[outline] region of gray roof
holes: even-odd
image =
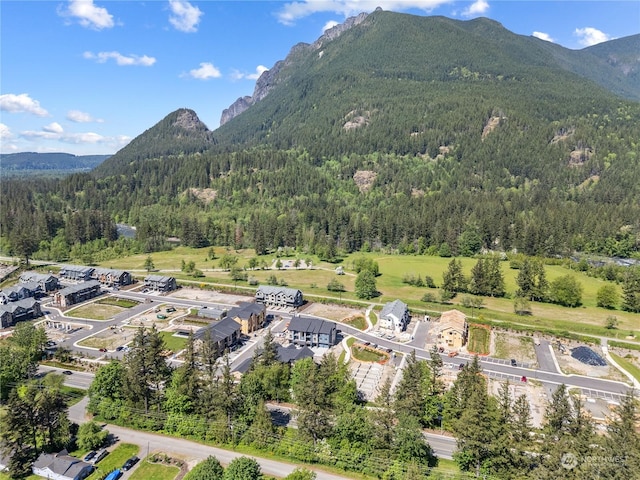
[[[280,362],[285,363],[292,363],[299,360],[306,358],[313,358],[314,352],[309,348],[305,346],[301,348],[297,348],[294,344],[291,344],[286,347],[278,344],[277,351],[277,357]]]
[[[24,271],[20,276],[20,282],[36,282],[47,281],[51,279],[55,279],[57,278],[50,274],[41,273],[33,271]]]
[[[320,319],[308,317],[294,316],[289,323],[289,331],[299,331],[320,334],[330,334],[332,330],[336,330],[336,324],[337,323]]]
[[[150,275],[146,277],[145,278],[145,282],[149,281],[150,282],[159,282],[161,283],[168,282],[176,279],[173,277],[164,276],[158,275]]]
[[[227,316],[232,318],[237,317],[242,319],[246,319],[250,318],[252,314],[259,315],[266,310],[264,305],[256,303],[250,302],[240,302],[237,306],[230,309]]]
[[[75,265],[63,265],[60,270],[61,272],[66,271],[72,271],[84,273],[91,273],[94,269],[94,267],[83,266]]]
[[[314,358],[314,352],[308,347],[297,348],[294,344],[290,344],[289,346],[285,347],[281,345],[277,345],[277,358],[279,362],[292,364],[299,360],[306,358]],[[239,364],[234,370],[243,374],[247,372],[253,359],[251,358],[247,358]]]
[[[119,270],[104,268],[95,268],[94,272],[92,272],[96,275],[109,275],[109,274],[114,276],[119,277],[126,273],[128,273],[123,270]]]
[[[227,317],[219,321],[214,322],[199,330],[194,335],[194,339],[203,339],[207,330],[211,332],[211,336],[214,341],[221,341],[226,339],[236,333],[240,331],[241,327],[233,318]]]
[[[262,291],[266,294],[275,294],[282,293],[289,296],[296,296],[300,290],[286,287],[267,285],[262,285],[258,287],[258,291]]]
[[[66,450],[63,450],[56,454],[52,454],[42,453],[33,464],[33,467],[37,469],[44,469],[48,468],[53,472],[59,475],[64,475],[65,477],[74,478],[83,470],[88,467],[92,468],[91,464],[84,462],[77,458],[70,456]]]
[[[388,315],[393,314],[397,319],[402,319],[407,311],[407,305],[400,300],[397,299],[392,302],[385,304],[380,314],[381,317],[385,317]]]
[[[99,282],[95,280],[91,280],[69,286],[63,289],[58,292],[62,295],[67,295],[84,291],[87,289],[95,288],[100,286]]]
[[[13,302],[6,304],[0,304],[0,312],[5,311],[9,311],[7,312],[13,313],[19,308],[30,309],[34,307],[38,303],[35,299],[31,298],[24,299]]]

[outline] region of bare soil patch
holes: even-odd
[[[564,355],[554,344],[553,346],[555,355],[561,370],[567,374],[576,374],[625,382],[628,381],[626,377],[614,367],[610,365],[604,366],[593,366],[585,364],[570,356],[570,349],[581,345],[576,343],[568,346]],[[589,346],[593,351],[605,358],[601,349],[597,346]]]
[[[363,317],[367,310],[343,306],[318,303],[310,303],[304,310],[305,314],[313,315],[337,321],[346,321],[345,319],[354,317],[359,315]]]
[[[505,332],[494,332],[493,337],[492,356],[497,358],[508,359],[514,358],[520,362],[535,363],[537,359],[535,353],[533,338],[528,336],[516,335]]]
[[[170,294],[168,298],[175,298],[199,301],[204,301],[216,303],[229,304],[233,305],[243,301],[249,301],[253,300],[253,296],[224,293],[215,291],[195,289],[193,288],[185,288],[183,287]]]

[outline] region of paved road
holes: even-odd
[[[179,456],[187,461],[205,459],[211,455],[215,457],[224,465],[228,465],[233,459],[243,456],[243,454],[230,450],[213,447],[182,439],[120,427],[115,425],[107,424],[105,427],[109,432],[125,442],[138,445],[140,449],[139,457],[143,458],[150,453],[162,452]],[[261,457],[250,456],[260,464],[263,473],[280,477],[288,476],[298,465]],[[85,410],[89,398],[85,397],[82,401],[69,408],[69,417],[71,421],[78,423],[86,423]],[[307,466],[305,468],[315,470],[318,480],[340,480],[348,478]]]

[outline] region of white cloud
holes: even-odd
[[[8,126],[2,123],[0,123],[0,139],[4,140],[9,139],[13,137],[13,135]]]
[[[65,131],[63,128],[60,124],[56,122],[52,122],[52,123],[43,127],[43,131],[50,133],[61,134]]]
[[[451,2],[451,0],[321,0],[303,0],[295,2],[286,3],[276,15],[279,22],[288,25],[292,25],[297,20],[319,12],[342,14],[345,18],[363,12],[373,12],[378,6],[384,10],[397,11],[406,11],[412,9],[417,9],[428,12],[441,5],[446,4]]]
[[[76,123],[89,123],[94,122],[101,123],[104,121],[101,119],[97,119],[93,117],[88,113],[77,110],[70,110],[65,117],[69,120]]]
[[[489,4],[484,0],[477,0],[462,12],[462,16],[466,17],[470,17],[479,16],[485,14],[489,9]]]
[[[192,5],[187,0],[169,0],[170,9],[172,13],[169,18],[169,22],[178,30],[186,33],[196,32],[198,24],[203,13],[199,8]]]
[[[194,78],[202,80],[206,80],[212,78],[217,78],[221,77],[221,73],[219,69],[215,67],[212,63],[202,62],[200,64],[200,68],[190,70],[188,75]]]
[[[232,79],[237,80],[247,79],[250,80],[257,80],[264,72],[270,70],[263,65],[257,65],[255,73],[244,73],[237,70],[234,70],[231,75]]]
[[[156,63],[156,58],[145,55],[141,56],[131,54],[127,56],[115,51],[109,52],[100,52],[96,54],[88,51],[83,54],[84,59],[96,60],[99,63],[106,63],[110,58],[116,61],[117,65],[122,66],[151,66]]]
[[[93,0],[70,0],[68,7],[59,9],[59,15],[66,17],[72,17],[77,18],[80,24],[84,27],[100,30],[107,28],[112,28],[114,25],[113,15],[109,14],[106,8],[94,5]]]
[[[607,34],[595,28],[591,27],[587,27],[583,28],[575,28],[574,35],[578,37],[580,45],[586,47],[600,43],[606,41],[611,40],[611,37]]]
[[[329,21],[323,26],[322,31],[323,33],[330,29],[339,24],[339,22],[332,20],[330,21]]]
[[[49,113],[45,109],[41,107],[39,101],[32,99],[28,94],[24,93],[19,95],[13,94],[6,94],[0,95],[0,110],[12,113],[18,113],[23,112],[32,114],[41,117],[49,116]]]
[[[542,32],[534,31],[532,34],[532,36],[540,39],[546,41],[551,42],[555,42],[555,41],[549,34]]]

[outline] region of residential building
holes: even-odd
[[[197,310],[197,316],[217,321],[224,319],[227,315],[227,310],[220,309],[216,308],[212,308],[204,307]]]
[[[405,330],[410,321],[409,311],[407,305],[400,300],[397,299],[392,302],[385,304],[379,315],[379,323],[380,327],[393,330],[400,332]]]
[[[42,316],[41,306],[39,302],[32,298],[28,298],[0,305],[0,328],[6,328],[16,324],[16,323],[20,321],[33,319]]]
[[[438,343],[445,348],[454,349],[458,349],[466,345],[468,337],[468,325],[465,314],[457,310],[453,309],[442,313],[439,322],[436,327],[438,335]]]
[[[336,344],[337,338],[337,332],[336,323],[316,318],[310,317],[294,316],[289,323],[288,332],[288,338],[291,343],[311,347],[323,347],[328,348]]]
[[[244,335],[248,335],[251,333],[264,326],[266,311],[265,305],[249,302],[240,302],[237,306],[230,309],[227,314],[228,318],[232,318],[241,325],[241,330]]]
[[[296,308],[302,305],[304,301],[302,292],[299,290],[285,287],[266,285],[258,287],[255,296],[256,302],[269,306],[288,307]]]
[[[118,270],[102,268],[96,268],[92,273],[91,278],[98,281],[103,285],[111,287],[118,287],[132,284],[134,280],[131,273],[123,270]]]
[[[90,280],[92,274],[95,269],[93,267],[73,265],[63,265],[61,268],[59,273],[61,277],[67,280],[78,281],[86,281]]]
[[[223,354],[225,350],[230,349],[236,344],[240,337],[241,333],[241,325],[229,316],[219,321],[213,322],[207,326],[198,330],[194,335],[194,340],[196,344],[196,348],[199,348],[203,340],[207,335],[207,331],[211,339],[216,344],[217,352],[217,357]]]
[[[19,281],[26,284],[35,283],[40,284],[42,292],[48,292],[53,291],[59,288],[59,282],[58,278],[53,275],[41,273],[33,271],[24,271],[20,276]]]
[[[54,303],[64,308],[87,300],[97,296],[101,293],[99,281],[94,280],[90,280],[67,287],[55,293],[54,298]]]
[[[282,363],[286,363],[292,365],[299,360],[306,358],[314,358],[314,353],[308,346],[299,347],[293,344],[289,344],[287,347],[277,344],[277,360]],[[237,372],[243,374],[247,372],[253,360],[252,358],[247,358],[233,369]]]
[[[0,302],[5,303],[9,302],[13,302],[31,297],[33,297],[33,293],[31,289],[26,287],[21,284],[10,286],[11,287],[6,287],[0,291]]]
[[[70,456],[65,449],[60,452],[54,454],[42,453],[32,465],[32,472],[36,475],[49,479],[56,480],[82,480],[91,474],[94,468],[91,464],[84,462],[77,458]]]
[[[151,289],[155,291],[166,292],[172,291],[177,289],[177,283],[175,278],[171,277],[156,275],[149,275],[144,279],[145,287]]]

